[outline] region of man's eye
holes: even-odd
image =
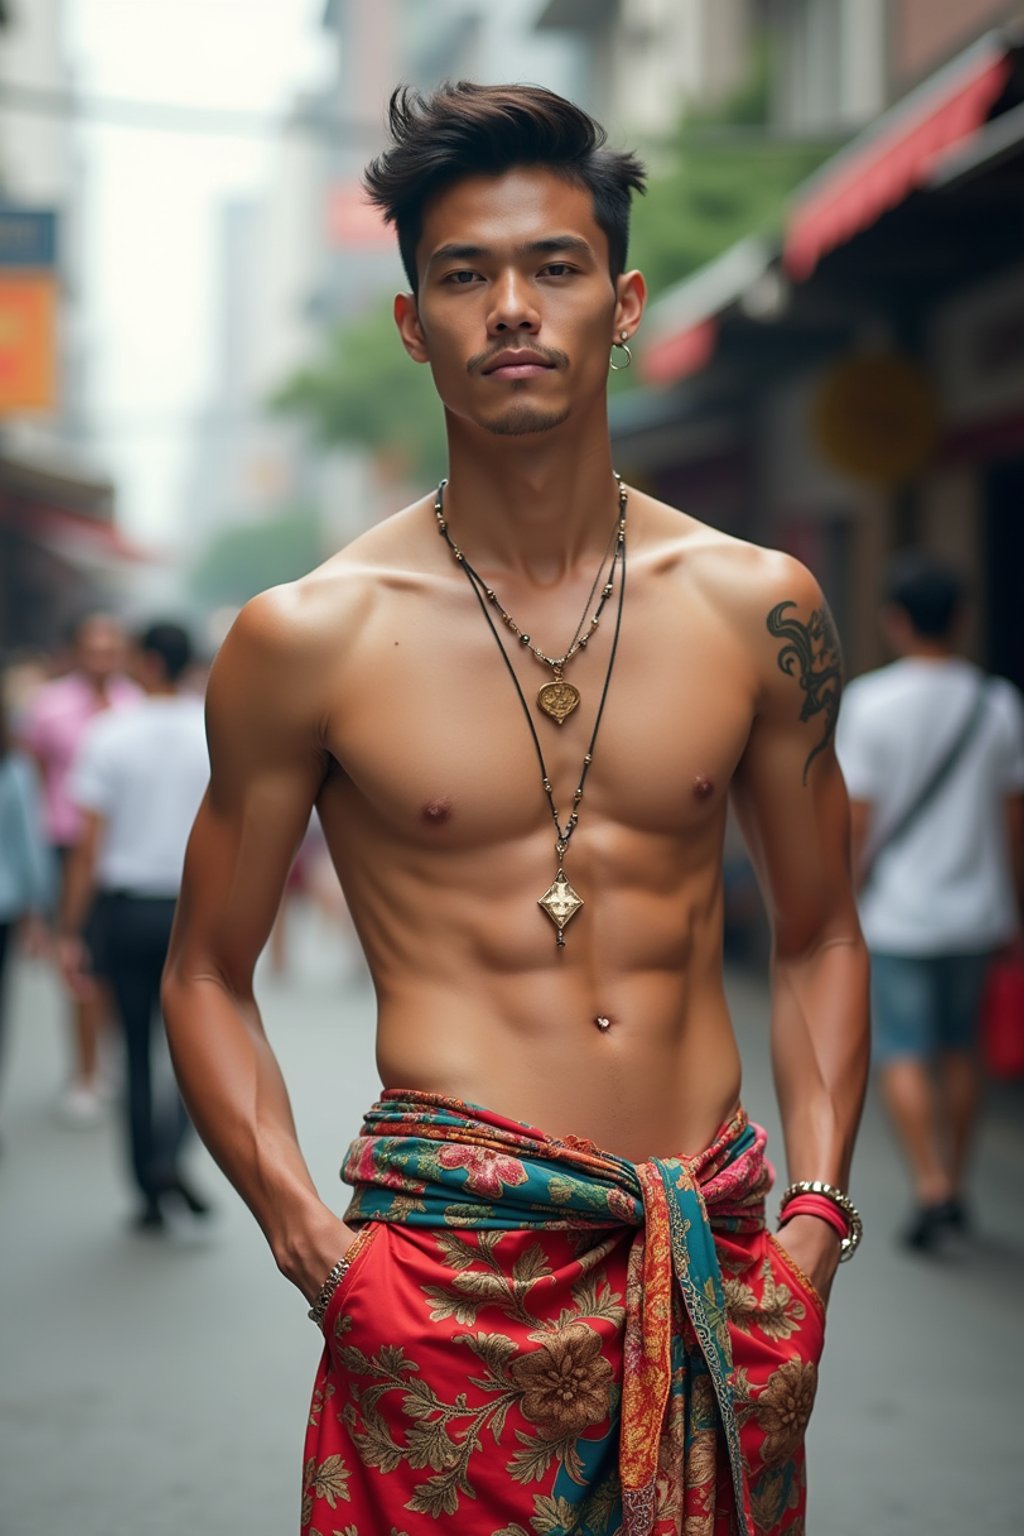
[[[574,270],[570,264],[562,262],[548,263],[543,269],[543,274],[555,277],[567,276]]]
[[[478,279],[478,274],[470,270],[460,270],[448,274],[443,281],[454,286],[469,286]]]

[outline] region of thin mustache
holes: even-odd
[[[557,368],[568,366],[569,360],[567,354],[558,350],[536,345],[531,343],[519,349],[537,354],[552,366]],[[518,350],[515,346],[506,342],[502,346],[492,348],[471,358],[467,364],[467,370],[471,373],[478,371],[484,367],[492,360],[504,352]]]

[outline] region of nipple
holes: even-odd
[[[452,813],[452,804],[448,798],[442,797],[431,801],[424,805],[421,812],[423,820],[430,825],[442,825],[451,819]]]
[[[714,786],[711,780],[701,773],[694,777],[692,787],[693,793],[696,799],[705,800],[714,793]]]

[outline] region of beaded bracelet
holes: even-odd
[[[839,1261],[843,1262],[852,1257],[863,1236],[863,1223],[859,1212],[845,1192],[826,1182],[818,1180],[800,1180],[791,1184],[782,1195],[779,1212],[780,1222],[784,1217],[787,1206],[799,1195],[822,1195],[842,1213],[848,1224],[848,1234],[841,1239]]]

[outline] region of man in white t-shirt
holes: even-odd
[[[159,1095],[152,1070],[151,1049],[158,1018],[159,990],[190,829],[207,785],[209,771],[201,700],[181,685],[194,654],[186,631],[175,623],[150,625],[137,642],[134,669],[147,697],[133,710],[101,716],[88,728],[72,771],[71,796],[83,815],[82,835],[69,860],[63,894],[59,944],[62,969],[73,992],[91,965],[110,979],[124,1033],[128,1071],[127,1128],[132,1172],[142,1200],[135,1224],[145,1231],[164,1227],[166,1201],[177,1201],[198,1217],[207,1213],[206,1203],[182,1178],[178,1156],[189,1122],[176,1088]],[[98,920],[89,935],[98,952],[88,954],[83,932],[93,893],[98,893]]]
[[[993,954],[1020,934],[1024,825],[1024,708],[1019,693],[1007,680],[989,677],[954,651],[965,592],[955,571],[925,555],[906,555],[893,566],[881,618],[888,642],[899,660],[848,685],[838,726],[837,749],[850,794],[855,864],[861,873],[860,916],[872,957],[873,1046],[883,1098],[910,1168],[916,1205],[903,1237],[913,1250],[930,1250],[949,1231],[964,1227],[964,1173],[979,1101],[975,1032],[985,974]]]

